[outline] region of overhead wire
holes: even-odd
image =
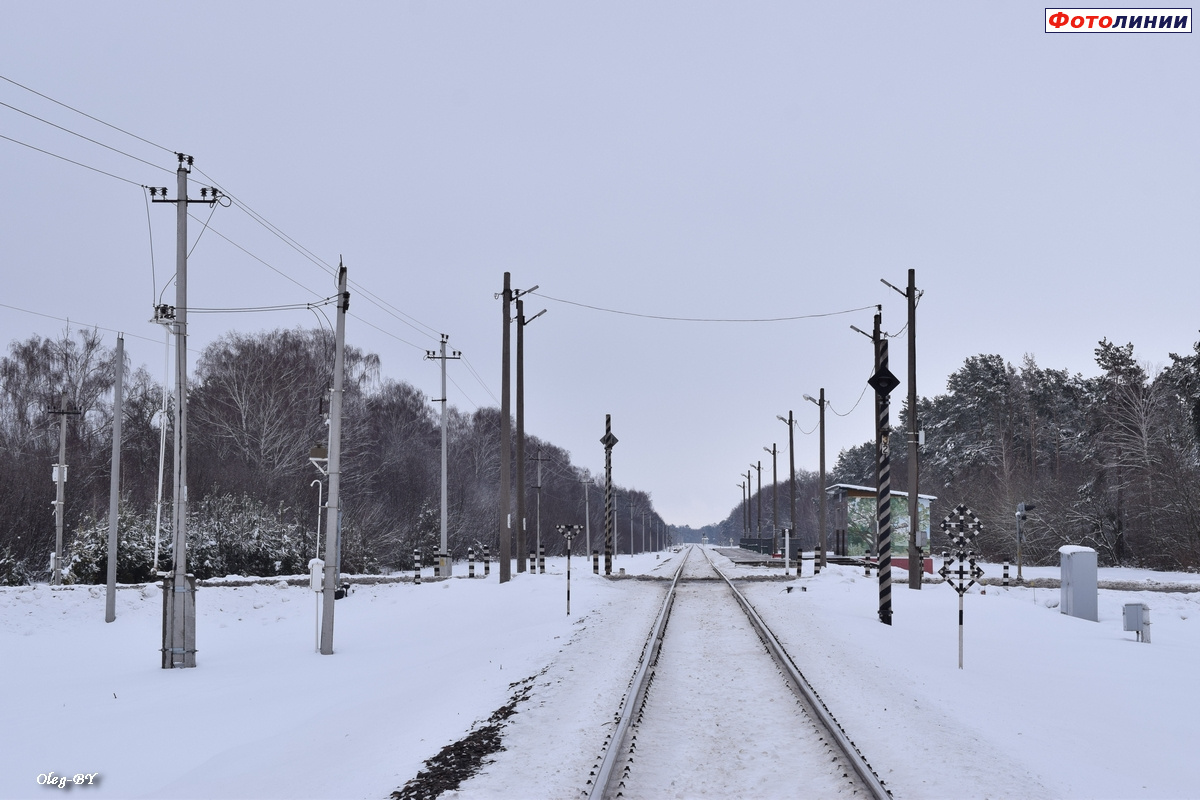
[[[0,133],[0,138],[75,165],[120,181],[141,187],[141,183],[137,181],[131,180],[49,151],[8,136]]]
[[[170,174],[171,170],[101,142],[78,132],[57,124],[0,100],[0,105],[54,128],[82,139],[96,145],[156,169],[160,169]]]
[[[105,126],[169,153],[173,153],[171,149],[144,138],[107,122],[33,89],[1,74],[0,79],[25,90]]]
[[[529,294],[534,294],[549,300],[602,312],[640,318],[670,321],[708,323],[764,323],[790,321],[827,317],[848,314],[876,307],[873,305],[837,311],[778,317],[762,318],[705,318],[683,317],[632,312],[602,307],[565,299],[549,296],[540,291],[533,291]]]
[[[6,308],[28,314],[70,324],[80,325],[81,324],[85,327],[114,333],[151,342],[155,344],[160,344],[159,340],[131,333],[123,329],[111,328],[94,324],[80,323],[76,320],[73,324],[69,318],[61,317],[32,310],[4,303],[0,303],[0,307]]]

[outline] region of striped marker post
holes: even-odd
[[[1008,556],[1006,557],[1003,564],[1003,573],[1002,584],[1005,588],[1009,586],[1009,569],[1010,565]]]
[[[468,549],[468,577],[473,579],[475,576],[475,560],[474,547]]]
[[[487,578],[490,574],[490,547],[484,544],[483,549],[483,556],[484,578]]]
[[[612,449],[618,441],[611,431],[611,415],[606,414],[606,434],[600,441],[605,450],[605,576],[611,576],[612,572],[614,523],[613,512],[612,467],[611,455]]]
[[[559,525],[555,527],[564,537],[566,541],[566,553],[567,557],[566,572],[566,612],[569,617],[570,614],[570,588],[571,566],[571,544],[574,537],[582,530],[584,526],[578,525]],[[539,548],[544,552],[544,546]]]
[[[883,624],[892,625],[891,579],[891,513],[890,460],[888,436],[889,426],[889,403],[888,396],[900,382],[888,369],[888,340],[881,335],[881,314],[876,314],[874,320],[874,341],[876,349],[876,371],[868,382],[876,391],[877,433],[877,562],[879,590],[879,619]]]
[[[545,574],[545,546],[539,543],[538,548],[538,568],[540,574]]]
[[[599,551],[594,549],[592,552],[593,566],[593,570],[594,574],[599,574]]]
[[[414,570],[414,584],[419,585],[421,582],[421,556],[418,548],[414,548],[413,552]]]

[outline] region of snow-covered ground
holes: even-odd
[[[534,676],[532,690],[505,728],[505,748],[450,797],[576,798],[597,758],[665,587],[660,581],[599,579],[582,559],[572,560],[572,616],[565,615],[564,559],[549,559],[549,576],[515,575],[513,581],[455,579],[361,587],[337,605],[334,656],[315,653],[315,600],[308,588],[270,585],[202,588],[198,594],[197,669],[160,670],[161,594],[156,586],[120,589],[115,623],[104,624],[104,587],[0,589],[0,696],[4,721],[0,752],[0,798],[47,797],[46,778],[98,773],[92,784],[70,787],[79,797],[281,797],[384,798],[418,773],[424,761],[510,700],[513,684]],[[748,595],[897,797],[1196,797],[1193,757],[1197,699],[1191,678],[1200,659],[1200,593],[1100,590],[1098,623],[1061,615],[1058,589],[976,587],[965,598],[965,670],[957,669],[957,595],[947,586],[895,587],[893,627],[876,621],[876,581],[849,567],[832,567],[816,577],[746,584]],[[1142,601],[1152,608],[1153,644],[1141,644],[1122,630],[1121,606]],[[1101,569],[1099,579],[1198,584],[1199,576]],[[670,558],[619,556],[614,565],[633,574],[667,574]],[[730,712],[753,724],[765,699],[751,692],[732,698]],[[715,557],[736,575],[763,575],[765,567],[735,567]],[[1055,568],[1025,568],[1025,577],[1058,576]],[[675,733],[685,753],[693,731],[682,725]]]

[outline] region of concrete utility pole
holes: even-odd
[[[629,553],[631,557],[634,553],[634,510],[632,493],[628,493],[630,518]]]
[[[762,470],[761,459],[756,463],[751,463],[751,468],[756,469],[758,474],[757,509],[757,525],[755,531],[756,538],[762,539],[762,488],[761,484]]]
[[[902,291],[885,280],[881,282],[906,297],[908,309],[908,409],[909,413],[908,448],[908,481],[909,543],[908,547],[909,569],[908,588],[920,590],[922,585],[923,548],[919,542],[919,469],[918,458],[919,430],[916,379],[916,306],[920,296],[915,285],[915,269],[909,269],[907,290]]]
[[[768,448],[764,446],[764,450],[772,455],[772,490],[773,494],[772,513],[772,553],[778,553],[778,510],[777,487],[777,446],[774,442],[772,447]]]
[[[819,400],[805,394],[802,398],[819,406],[819,521],[819,554],[817,558],[818,569],[826,567],[827,557],[826,508],[827,507],[825,461],[825,409],[827,404],[825,400],[824,388],[820,388]]]
[[[120,475],[120,456],[122,429],[123,401],[124,346],[123,336],[119,334],[117,338],[114,366],[114,408],[112,426],[113,441],[111,463],[108,547],[106,602],[105,622],[115,622],[115,596],[118,553],[118,530]]]
[[[516,365],[516,420],[517,432],[516,439],[517,489],[517,518],[516,547],[517,569],[518,573],[525,571],[525,559],[527,535],[525,504],[526,497],[525,486],[525,466],[524,401],[523,332],[525,325],[545,313],[545,309],[527,320],[524,316],[524,306],[521,296],[536,291],[538,284],[528,290],[513,290],[512,295],[516,305],[517,348]]]
[[[531,570],[537,572],[541,563],[540,522],[540,494],[543,486],[542,475],[542,463],[550,459],[542,457],[541,448],[538,448],[537,455],[533,460],[537,462],[536,508],[536,518],[535,563]]]
[[[214,188],[202,188],[200,200],[190,199],[187,194],[187,182],[193,158],[177,152],[177,199],[168,200],[166,187],[150,189],[151,202],[175,203],[177,222],[175,331],[176,417],[174,448],[173,524],[172,529],[174,562],[172,570],[164,579],[164,624],[162,650],[162,668],[195,668],[195,580],[187,571],[187,367],[187,206],[195,201],[212,205],[219,201],[219,192]]]
[[[440,360],[441,364],[441,404],[441,487],[440,510],[440,549],[438,557],[439,575],[446,577],[452,576],[452,561],[448,545],[448,503],[447,496],[448,426],[447,403],[447,360],[461,359],[461,354],[458,350],[447,355],[447,345],[448,335],[441,334],[440,352],[426,351],[426,360]]]
[[[67,479],[66,448],[66,422],[68,416],[80,414],[78,410],[68,409],[68,399],[67,390],[64,384],[61,392],[59,409],[49,409],[48,413],[59,417],[60,426],[58,463],[54,464],[53,474],[56,485],[56,499],[54,503],[56,523],[56,540],[50,576],[51,585],[61,585],[62,581],[65,493],[65,483]]]
[[[589,490],[589,485],[591,480],[589,475],[579,481],[584,485],[585,493],[585,556],[590,557],[591,553],[590,532],[590,525]]]
[[[612,575],[613,538],[614,530],[613,505],[612,472],[611,452],[618,440],[611,432],[611,415],[606,414],[606,434],[600,441],[605,450],[605,575]]]
[[[503,282],[502,301],[503,329],[502,340],[502,370],[500,438],[500,479],[498,532],[499,566],[499,583],[511,581],[511,534],[512,510],[510,493],[511,469],[510,372],[510,334],[512,293],[510,272],[505,272]]]
[[[745,509],[747,501],[746,498],[746,484],[744,481],[737,484],[741,491],[741,502],[740,506],[742,527],[742,538],[748,538],[747,525],[747,521]]]
[[[787,424],[789,433],[789,468],[790,502],[789,527],[794,536],[796,531],[796,514],[795,510],[796,500],[794,446],[794,423],[793,414],[790,409],[786,420],[781,415],[777,415],[778,420]]]
[[[326,505],[327,514],[326,529],[326,551],[324,571],[321,641],[321,654],[328,655],[333,653],[335,595],[340,574],[341,511],[340,500],[340,468],[341,424],[344,378],[345,319],[349,304],[347,269],[339,262],[338,283],[338,298],[335,337],[335,356],[333,385],[330,402],[329,423],[328,471],[329,489]]]

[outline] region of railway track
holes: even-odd
[[[827,709],[745,597],[700,547],[685,550],[614,721],[614,729],[584,791],[590,800],[653,797],[805,796],[890,798],[890,793]]]

